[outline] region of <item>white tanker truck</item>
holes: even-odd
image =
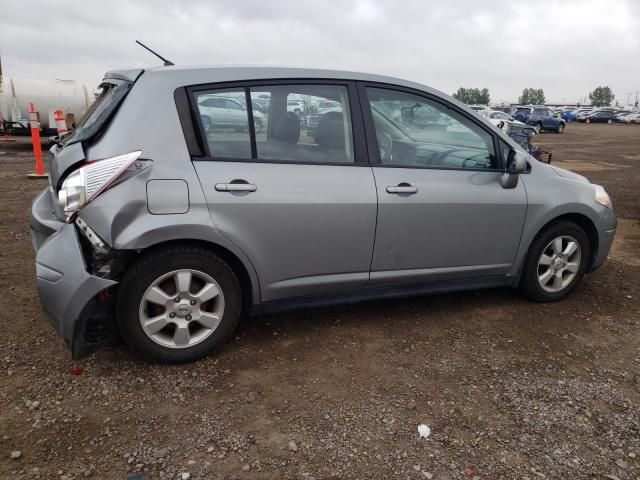
[[[29,105],[32,102],[39,113],[40,125],[43,135],[56,135],[56,126],[54,120],[54,111],[59,109],[63,111],[68,129],[72,128],[73,124],[79,120],[95,98],[93,91],[87,84],[83,84],[73,80],[61,80],[57,79],[49,81],[39,80],[23,80],[3,77],[1,61],[0,59],[0,111],[5,122],[5,128],[9,128],[15,133],[28,133]]]

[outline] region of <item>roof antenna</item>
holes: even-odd
[[[164,66],[173,66],[176,65],[172,62],[166,59],[145,45],[141,42],[137,40],[135,40],[137,44],[138,44],[153,54],[164,62]]]

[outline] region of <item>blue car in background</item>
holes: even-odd
[[[577,118],[573,111],[565,111],[561,113],[561,118],[567,122],[577,121]]]
[[[534,107],[518,107],[513,115],[514,119],[521,121],[529,125],[537,127],[538,131],[554,131],[561,134],[565,129],[566,123],[564,119],[557,117],[553,111],[547,107],[543,106],[536,106]]]

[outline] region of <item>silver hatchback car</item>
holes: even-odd
[[[488,121],[450,97],[422,85],[393,78],[349,72],[280,68],[165,68],[107,72],[101,93],[80,124],[51,149],[49,186],[33,201],[31,222],[40,303],[54,326],[70,345],[74,359],[119,336],[146,359],[179,363],[203,357],[225,341],[242,315],[257,315],[288,309],[486,287],[518,287],[534,301],[557,301],[575,289],[583,276],[603,264],[615,235],[616,219],[607,193],[581,176],[535,160]],[[207,106],[210,98],[244,99],[231,124],[223,109]],[[302,105],[301,112],[289,111],[292,100]],[[252,109],[258,104],[268,106],[259,115]],[[322,109],[330,101],[334,108]]]

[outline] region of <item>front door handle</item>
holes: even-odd
[[[387,186],[386,191],[391,194],[414,194],[418,192],[418,188],[407,183],[401,183],[396,186]]]
[[[254,192],[257,190],[257,186],[253,184],[248,183],[221,183],[215,184],[215,190],[221,192]]]

